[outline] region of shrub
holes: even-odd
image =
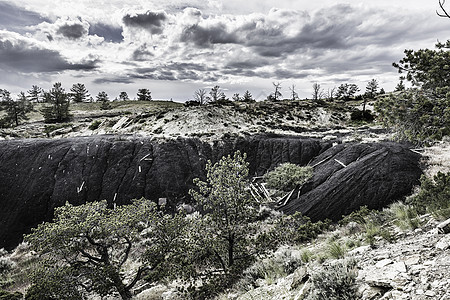
[[[374,117],[371,111],[369,110],[364,111],[358,110],[351,112],[351,120],[354,121],[363,121],[372,122],[374,119]]]
[[[439,140],[446,136],[450,135],[450,92],[445,97],[429,95],[420,90],[412,89],[397,95],[392,94],[388,97],[380,99],[376,104],[376,110],[385,127],[393,129],[397,134],[398,140],[406,140],[420,144],[426,144],[435,140]]]
[[[339,243],[334,241],[335,242],[331,242],[328,244],[327,251],[330,256],[331,257],[337,259],[344,258],[346,252],[344,247],[342,247]]]
[[[310,275],[313,285],[311,294],[308,295],[307,300],[321,300],[325,299],[330,300],[351,300],[358,299],[356,281],[357,272],[356,267],[356,261],[352,260],[342,260],[332,265],[323,267],[316,272]]]
[[[97,120],[93,121],[89,126],[88,129],[91,130],[95,130],[99,128],[99,127],[102,122],[103,121]]]
[[[19,300],[23,299],[23,295],[19,292],[15,292],[13,293],[0,289],[0,300]]]
[[[274,230],[280,234],[277,236],[278,242],[283,243],[291,244],[296,243],[302,243],[310,241],[315,238],[320,234],[329,229],[331,224],[331,221],[327,219],[323,221],[312,222],[309,217],[305,216],[298,212],[293,215],[287,216],[282,216],[275,225],[276,229]]]
[[[420,190],[418,194],[410,198],[408,202],[415,206],[419,213],[429,212],[435,217],[439,219],[445,219],[450,218],[450,172],[446,173],[446,174],[440,172],[431,179],[423,175],[421,178]]]
[[[397,226],[403,230],[410,229],[417,229],[420,225],[420,220],[416,210],[413,206],[404,204],[405,203],[398,202],[391,205],[389,210],[395,219],[394,218],[394,222]]]
[[[305,183],[312,176],[313,168],[311,167],[303,167],[290,163],[283,163],[273,170],[265,175],[264,178],[266,181],[269,188],[285,191],[291,190]]]

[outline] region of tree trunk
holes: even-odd
[[[120,277],[120,275],[119,274],[115,272],[112,276],[112,278],[111,278],[116,288],[122,299],[127,300],[132,298],[132,295],[130,289],[127,288]]]

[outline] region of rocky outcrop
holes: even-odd
[[[373,209],[379,209],[409,194],[413,185],[417,184],[422,172],[419,163],[420,156],[402,145],[395,143],[375,143],[373,144],[341,144],[329,149],[314,159],[310,164],[314,169],[314,175],[301,189],[299,197],[287,203],[281,210],[288,213],[293,213],[299,211],[308,216],[315,221],[326,218],[337,220],[357,209],[364,204]]]
[[[149,138],[118,136],[96,136],[65,139],[37,139],[0,141],[0,247],[11,248],[21,241],[22,234],[43,221],[48,221],[52,219],[54,208],[62,205],[66,202],[76,204],[105,199],[110,203],[124,204],[135,198],[145,197],[156,201],[160,197],[168,198],[169,202],[184,201],[195,177],[205,177],[204,168],[207,160],[217,161],[220,157],[238,150],[247,153],[250,164],[250,174],[259,175],[283,162],[289,162],[304,165],[331,146],[331,142],[323,142],[319,140],[279,136],[258,136],[234,139],[225,139],[211,144],[195,139],[184,139],[160,140]]]

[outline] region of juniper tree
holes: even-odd
[[[27,114],[32,111],[33,107],[29,100],[23,92],[20,93],[17,100],[15,102],[11,97],[9,91],[5,90],[2,90],[2,94],[3,104],[5,109],[6,115],[2,120],[2,123],[7,126],[13,125],[18,126],[21,121],[29,119]]]

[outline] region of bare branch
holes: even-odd
[[[436,10],[437,15],[441,17],[443,17],[450,18],[449,12],[448,14],[444,7],[445,1],[446,0],[439,0],[439,5],[444,14],[440,13]]]

